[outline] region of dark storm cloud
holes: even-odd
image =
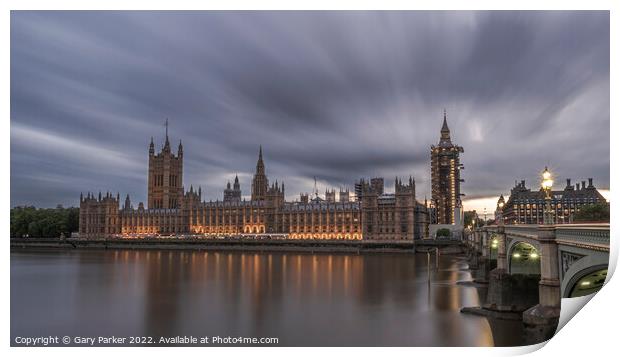
[[[162,145],[165,118],[170,118],[170,135],[174,148],[182,138],[185,151],[185,187],[202,185],[208,199],[220,198],[225,183],[239,173],[244,194],[248,194],[259,145],[263,145],[269,179],[285,181],[289,198],[312,189],[314,175],[322,192],[325,187],[351,187],[357,178],[382,175],[390,184],[395,176],[415,176],[419,200],[429,193],[429,147],[438,141],[443,109],[447,109],[453,141],[465,147],[463,191],[471,198],[506,193],[515,179],[533,181],[544,166],[549,164],[559,178],[594,178],[600,188],[609,188],[609,12],[92,12],[11,12],[11,204],[75,205],[80,191],[95,190],[129,192],[136,201],[146,199],[147,146],[151,136]]]

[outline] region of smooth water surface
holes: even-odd
[[[478,288],[457,284],[472,279],[464,259],[453,256],[441,256],[437,265],[434,257],[423,254],[326,254],[235,252],[105,250],[97,251],[61,250],[29,250],[11,251],[11,342],[14,346],[16,336],[150,336],[156,339],[160,337],[189,336],[278,337],[278,346],[484,346],[520,344],[522,333],[521,322],[494,321],[490,324],[486,318],[459,313],[460,307],[480,305]]]

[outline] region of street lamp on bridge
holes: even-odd
[[[543,190],[545,194],[545,202],[543,216],[543,225],[553,225],[553,220],[551,208],[551,191],[553,183],[552,176],[550,172],[546,166],[542,174],[543,179],[541,185]]]
[[[501,200],[498,204],[498,224],[499,226],[503,226],[504,225],[503,210],[504,206],[504,202],[502,201]]]

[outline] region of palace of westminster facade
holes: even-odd
[[[351,201],[348,190],[341,191],[337,201],[335,189],[326,191],[325,198],[320,198],[315,188],[314,197],[302,193],[298,202],[285,201],[285,189],[283,181],[270,184],[266,174],[261,146],[252,183],[250,200],[243,200],[237,176],[232,186],[228,183],[221,201],[203,201],[201,188],[185,191],[183,185],[183,147],[180,142],[176,154],[172,152],[166,127],[166,136],[163,148],[157,153],[152,139],[149,147],[148,186],[147,208],[142,202],[134,209],[128,194],[122,206],[119,194],[80,195],[79,236],[84,238],[137,237],[164,235],[224,236],[265,234],[282,235],[289,239],[387,240],[391,241],[421,239],[428,236],[428,228],[433,211],[425,200],[423,204],[416,200],[415,181],[411,176],[408,180],[395,179],[395,192],[388,194],[383,192],[383,178],[357,181],[355,199]],[[434,189],[433,202],[438,200],[437,195],[445,195],[450,198],[443,199],[444,205],[455,204],[454,192],[440,192]],[[450,141],[444,114],[444,125],[442,129],[442,142]],[[460,184],[460,179],[443,185],[448,189]],[[454,175],[446,172],[446,177],[453,179]]]

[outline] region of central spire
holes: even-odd
[[[167,117],[164,125],[165,127],[165,138],[164,151],[170,151],[170,145],[168,135],[168,119]]]
[[[256,173],[259,174],[263,174],[264,176],[265,169],[262,152],[262,144],[259,148],[259,155],[256,168]]]
[[[256,166],[256,172],[253,179],[252,186],[252,192],[251,199],[260,201],[266,199],[266,197],[268,186],[268,180],[265,174],[265,166],[263,161],[262,148],[262,144],[259,148],[259,155],[258,160]]]
[[[238,175],[235,176],[234,184],[233,186],[234,190],[240,190],[240,185],[238,177]]]

